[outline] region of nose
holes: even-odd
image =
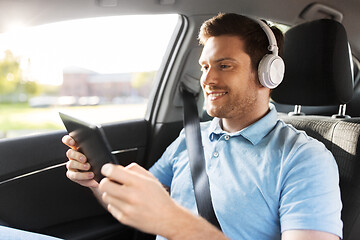
[[[201,78],[201,84],[204,85],[214,85],[216,81],[216,74],[214,70],[213,71],[212,67],[209,67],[207,70],[203,71]]]

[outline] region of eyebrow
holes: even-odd
[[[215,62],[228,61],[237,62],[237,60],[233,58],[229,57],[225,57],[223,58],[222,58],[215,60]]]
[[[233,58],[229,57],[225,57],[217,59],[213,62],[217,63],[222,61],[226,61],[237,62],[237,60]],[[199,63],[201,66],[204,61],[205,63],[205,60],[203,60],[199,59]]]

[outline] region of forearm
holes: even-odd
[[[170,224],[167,226],[163,235],[170,240],[190,240],[194,239],[201,240],[223,240],[228,239],[224,234],[211,224],[204,219],[200,217],[193,214],[181,206],[177,205],[176,209],[173,210],[171,214],[174,215],[170,218],[173,219],[167,223]]]
[[[124,168],[123,166],[107,164],[102,169],[102,173],[106,178],[101,181],[99,188],[105,193],[101,197],[108,205],[108,209],[111,214],[122,223],[138,229],[144,232],[160,235],[171,240],[186,240],[190,239],[205,240],[223,240],[227,239],[222,233],[204,219],[191,213],[190,211],[184,208],[171,199],[168,192],[164,188],[162,184],[149,172],[137,164],[132,164]]]

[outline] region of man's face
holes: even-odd
[[[201,83],[206,101],[206,108],[209,115],[215,117],[231,119],[232,118],[241,118],[255,107],[255,103],[257,99],[258,90],[260,87],[256,79],[256,74],[251,67],[251,61],[249,55],[244,52],[243,41],[239,38],[235,36],[223,35],[209,38],[206,43],[202,52],[199,62],[202,68],[202,72]]]

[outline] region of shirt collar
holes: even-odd
[[[225,134],[232,137],[237,136],[242,136],[255,145],[267,135],[274,127],[278,121],[277,117],[277,113],[276,109],[274,105],[270,104],[269,109],[270,107],[270,111],[262,118],[254,123],[243,129],[237,132],[233,133],[229,133],[223,130],[220,125],[220,118],[214,118],[211,123],[209,129],[209,137],[210,141],[212,141],[220,138],[220,136]]]

